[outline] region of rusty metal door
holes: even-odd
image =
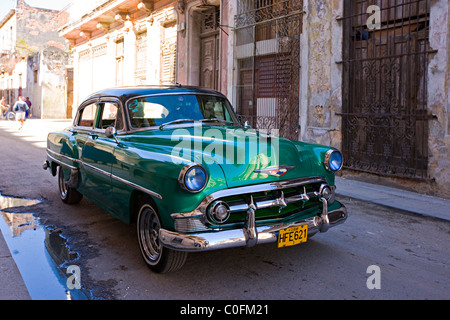
[[[345,158],[345,166],[350,169],[390,176],[420,179],[427,179],[428,155],[427,73],[430,50],[428,41],[430,4],[430,0],[345,0],[344,32],[343,65],[344,69],[343,88],[343,150]]]
[[[238,0],[238,13],[235,17],[235,60],[238,79],[235,91],[237,95],[236,100],[238,113],[255,128],[262,129],[278,129],[280,136],[296,140],[298,139],[299,113],[300,61],[300,36],[302,31],[303,5],[303,0]]]

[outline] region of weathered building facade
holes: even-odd
[[[145,84],[176,83],[177,24],[176,1],[144,2],[133,0],[124,1],[108,0],[99,1],[75,1],[65,10],[68,14],[68,23],[59,30],[61,36],[67,39],[73,51],[74,85],[74,106],[78,105],[83,98],[95,91],[109,87]]]
[[[234,11],[233,36],[229,45],[233,53],[233,63],[228,65],[229,74],[234,74],[231,85],[233,102],[238,111],[256,127],[279,129],[282,136],[334,146],[342,150],[345,157],[345,174],[371,181],[405,187],[409,189],[450,198],[450,133],[449,129],[450,109],[449,101],[450,41],[449,2],[445,0],[432,1],[426,0],[305,0],[237,0]]]
[[[71,57],[69,53],[64,50],[51,46],[44,49],[33,55],[28,57],[27,64],[26,94],[33,103],[33,113],[35,117],[46,119],[64,119],[72,117],[72,104],[71,97],[73,89],[71,89],[73,81],[71,78],[71,69],[66,67],[71,65]]]
[[[63,38],[59,37],[57,30],[59,15],[59,11],[36,8],[28,5],[22,0],[17,0],[16,7],[7,14],[0,23],[0,95],[5,97],[8,104],[13,105],[19,95],[33,97],[47,95],[41,91],[39,79],[43,79],[44,75],[40,75],[40,70],[37,65],[30,71],[28,67],[28,57],[38,54],[42,57],[52,58],[49,55],[42,54],[42,50],[50,47],[64,52],[67,46]],[[46,106],[44,105],[42,100],[32,100],[34,116],[41,117]],[[66,81],[64,75],[63,79],[47,84],[52,87],[65,86]],[[59,115],[57,114],[65,114],[63,110],[55,114],[49,111],[48,113],[51,118]],[[65,105],[61,104],[57,109],[65,109]],[[55,63],[49,60],[49,64]],[[30,78],[32,85],[30,88]]]
[[[448,75],[450,71],[449,47],[450,43],[449,2],[445,0],[441,1],[415,0],[330,1],[312,0],[304,7],[306,12],[302,60],[303,73],[302,80],[301,119],[303,139],[340,147],[344,151],[346,174],[379,182],[404,186],[413,190],[450,198],[450,173],[449,88]]]
[[[157,1],[121,0],[100,0],[96,1],[75,1],[69,9],[69,23],[60,29],[60,34],[70,42],[74,52],[74,106],[93,91],[111,86],[145,84],[179,83],[216,89],[227,95],[240,115],[255,128],[278,129],[281,136],[335,146],[343,150],[346,161],[346,174],[379,182],[399,185],[422,192],[450,197],[450,68],[449,57],[450,29],[448,0],[307,0],[165,0]]]

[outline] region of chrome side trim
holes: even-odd
[[[78,168],[74,166],[67,164],[57,159],[49,154],[49,152],[54,153],[54,152],[50,150],[46,150],[48,151],[47,154],[48,158],[49,158],[54,162],[62,166],[64,166],[68,168],[73,170],[77,170]],[[77,161],[73,161],[75,160],[68,157],[62,155],[58,155],[61,156],[63,158],[67,159],[67,160],[76,162]]]
[[[47,149],[47,156],[53,161],[54,161],[60,165],[66,166],[72,169],[79,169],[69,165],[51,156],[49,153],[59,156],[65,159],[79,164],[83,166],[106,176],[110,178],[125,184],[141,191],[162,200],[163,198],[161,195],[155,192],[134,183],[103,170],[84,162],[80,160],[76,159],[63,155],[58,154],[50,149]]]
[[[63,166],[73,170],[78,169],[77,167],[71,166],[71,165],[61,161],[62,160],[59,160],[54,157],[52,157],[47,151],[47,157],[48,157],[54,162],[55,162],[61,166]]]
[[[117,176],[111,174],[111,178],[128,185],[139,190],[143,192],[151,195],[161,200],[163,200],[163,197],[159,194],[155,192],[143,187],[124,179]]]

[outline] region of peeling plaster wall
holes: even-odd
[[[17,36],[17,40],[24,39],[29,48],[35,51],[49,46],[53,46],[63,50],[67,48],[64,38],[60,38],[57,32],[58,24],[58,17],[59,11],[37,8],[27,5],[24,1],[19,0],[17,6],[16,12],[17,28],[16,34]]]
[[[342,148],[342,117],[336,114],[342,112],[342,66],[336,62],[342,61],[343,37],[343,24],[336,19],[344,16],[344,0],[307,0],[304,5],[304,29],[301,38],[301,88],[300,111],[301,136],[302,140]],[[378,183],[395,185],[433,195],[450,198],[450,55],[449,51],[450,41],[449,0],[432,0],[431,4],[430,21],[430,48],[438,52],[430,54],[430,61],[428,71],[428,111],[437,117],[429,121],[429,182],[419,182],[406,179],[380,177],[375,175],[365,175],[364,179]]]
[[[428,111],[437,117],[430,121],[429,136],[429,167],[430,177],[436,181],[432,187],[432,193],[450,198],[450,135],[449,120],[450,116],[449,109],[449,82],[450,64],[449,51],[450,39],[449,2],[444,0],[431,2],[430,23],[430,45],[432,50],[437,50],[437,53],[431,54],[428,72]]]
[[[54,89],[60,87],[60,80],[54,83],[51,82],[47,85],[52,89],[45,92],[36,92],[36,90],[43,90],[42,86],[38,87],[34,81],[34,67],[27,66],[27,57],[34,56],[31,60],[33,66],[39,65],[40,53],[43,49],[51,47],[61,50],[66,50],[67,46],[64,39],[59,37],[57,31],[59,11],[36,8],[28,5],[22,0],[18,0],[16,8],[11,11],[12,16],[6,23],[0,27],[0,48],[3,54],[5,49],[8,54],[3,57],[2,64],[5,74],[0,76],[0,86],[9,104],[13,104],[16,100],[19,94],[30,97],[33,104],[33,116],[41,117],[41,96],[58,94],[65,98],[65,92],[55,91]],[[59,113],[54,115],[50,113],[48,117],[59,117]],[[65,105],[57,107],[65,109]]]
[[[27,81],[28,95],[32,104],[32,111],[34,117],[50,119],[62,119],[66,118],[66,107],[67,103],[66,99],[67,95],[66,66],[69,60],[68,54],[59,48],[53,47],[49,47],[28,58],[27,71],[28,76]]]
[[[302,37],[302,96],[300,118],[300,122],[302,126],[302,139],[308,141],[332,146],[340,148],[342,140],[341,129],[341,118],[334,113],[342,111],[342,67],[335,62],[341,60],[342,54],[342,28],[335,18],[343,14],[343,1],[339,0],[328,1],[324,0],[305,1],[305,27]]]

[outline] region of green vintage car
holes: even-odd
[[[194,87],[174,86],[146,87],[110,88],[93,94],[80,105],[72,126],[61,132],[50,133],[48,137],[47,158],[44,165],[54,176],[58,175],[60,198],[67,204],[77,203],[85,196],[122,221],[137,224],[138,241],[142,255],[149,268],[160,273],[177,270],[184,265],[188,253],[276,242],[279,248],[304,243],[309,237],[344,222],[347,218],[346,208],[335,199],[335,173],[342,168],[343,160],[341,153],[333,148],[279,138],[272,132],[255,130],[240,122],[226,97],[218,92]]]

